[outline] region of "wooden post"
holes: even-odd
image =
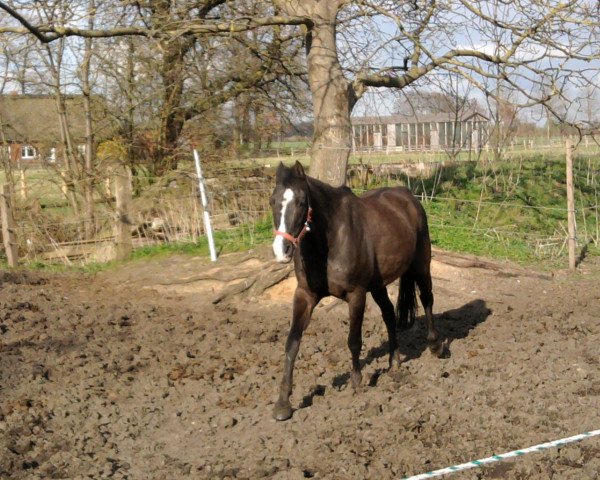
[[[104,182],[105,194],[107,198],[111,198],[112,197],[111,182],[110,178],[108,177],[107,177]]]
[[[14,230],[14,221],[11,206],[11,198],[9,184],[3,184],[0,196],[0,212],[1,216],[3,240],[8,263],[10,267],[16,267],[18,264],[18,247]]]
[[[575,212],[573,173],[573,145],[571,139],[567,137],[566,142],[566,176],[567,198],[568,235],[568,244],[569,266],[572,270],[576,268],[576,235]]]
[[[22,200],[27,200],[28,194],[27,184],[26,179],[25,171],[22,168],[20,171],[20,196]]]
[[[132,188],[128,168],[122,167],[117,172],[115,176],[116,217],[115,228],[115,236],[116,258],[119,261],[127,260],[130,256],[132,251],[131,224],[130,215],[130,206],[132,198]]]
[[[60,170],[60,175],[62,180],[61,187],[61,191],[66,198],[68,198],[69,191],[67,183],[67,174],[65,170]]]

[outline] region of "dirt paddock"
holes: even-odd
[[[386,372],[385,327],[373,301],[368,304],[364,328],[363,391],[355,395],[349,385],[350,355],[346,345],[348,326],[345,305],[330,301],[318,307],[302,343],[296,370],[292,420],[278,424],[270,416],[282,368],[284,342],[289,324],[293,279],[286,280],[258,295],[235,295],[213,305],[214,297],[229,286],[239,269],[261,269],[267,261],[262,251],[253,258],[236,256],[223,259],[216,267],[199,258],[176,257],[129,265],[96,275],[0,272],[0,478],[24,479],[53,478],[177,479],[182,478],[374,478],[399,478],[600,428],[600,263],[591,258],[578,274],[531,272],[512,266],[438,253],[433,265],[436,323],[449,344],[450,358],[437,360],[424,348],[424,331],[420,324],[405,334],[400,347],[408,358],[396,374]],[[597,438],[448,477],[466,479],[599,479],[600,442]]]

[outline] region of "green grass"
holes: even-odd
[[[444,205],[435,202],[431,202],[425,205],[430,225],[430,234],[433,245],[442,249],[451,251],[514,261],[524,264],[534,263],[540,260],[534,254],[532,247],[524,238],[516,234],[495,235],[493,230],[486,231],[473,225],[472,219],[464,215],[454,215],[446,210]]]
[[[255,224],[240,225],[229,230],[215,232],[215,242],[218,255],[248,250],[254,246],[266,243],[272,239],[272,221],[270,217]],[[202,236],[198,242],[189,242],[167,243],[142,247],[134,250],[131,257],[131,261],[138,261],[158,258],[176,254],[200,256],[209,256],[209,248],[207,238]],[[120,264],[115,261],[78,265],[74,264],[70,266],[62,264],[38,261],[26,263],[27,269],[50,272],[60,272],[77,271],[89,273],[94,273],[114,268]],[[0,251],[0,269],[9,269],[8,265],[2,251]]]
[[[447,249],[514,260],[523,263],[548,262],[553,263],[558,253],[564,254],[563,242],[567,223],[565,168],[563,162],[535,159],[522,162],[505,162],[491,166],[472,163],[445,168],[437,180],[428,179],[422,182],[413,182],[413,189],[417,195],[431,196],[434,192],[435,201],[425,203],[435,244]],[[591,164],[585,156],[579,156],[574,165],[574,180],[576,191],[578,238],[581,245],[598,234],[598,219],[595,207],[597,203],[597,180],[600,164],[596,158]],[[596,247],[590,246],[590,252],[594,252]]]
[[[240,225],[235,228],[224,231],[217,231],[214,236],[215,244],[218,255],[246,250],[254,246],[266,243],[272,239],[272,221],[269,217],[255,224],[250,224]],[[174,254],[181,254],[207,256],[209,255],[209,245],[206,237],[202,237],[198,242],[191,243],[170,243],[139,248],[133,252],[132,259],[136,260],[159,257]]]

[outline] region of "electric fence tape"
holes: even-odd
[[[522,449],[516,450],[461,464],[413,476],[403,478],[403,480],[422,480],[457,472],[478,467],[510,458],[522,456],[528,453],[538,452],[552,448],[561,446],[583,440],[587,438],[600,435],[600,430],[594,430],[573,436],[548,442]]]

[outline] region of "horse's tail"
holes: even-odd
[[[410,271],[408,271],[400,277],[399,284],[399,291],[396,306],[396,319],[397,327],[402,330],[410,329],[413,325],[416,317],[417,305],[415,282],[414,277]]]

